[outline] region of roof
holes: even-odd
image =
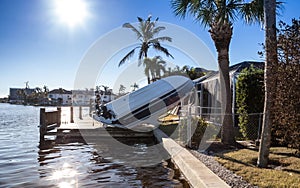
[[[49,94],[72,94],[72,91],[64,90],[66,89],[58,88],[60,89],[55,89],[50,91]]]
[[[239,72],[246,68],[250,67],[252,65],[256,68],[258,68],[263,69],[264,67],[264,62],[250,61],[243,61],[243,62],[230,66],[230,72],[234,71],[235,72]]]
[[[234,74],[232,73],[240,72],[244,69],[250,67],[252,65],[256,68],[264,69],[264,62],[250,61],[244,61],[240,63],[238,63],[229,67],[229,74]],[[204,76],[194,80],[195,84],[196,83],[202,82],[206,80],[211,80],[217,78],[219,74],[218,75],[219,71],[214,71]]]

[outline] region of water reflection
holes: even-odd
[[[74,187],[78,187],[78,181],[77,176],[78,172],[72,168],[72,167],[69,163],[65,162],[60,169],[54,171],[50,177],[49,180],[52,181],[57,182],[58,186],[58,187],[63,188]]]
[[[174,177],[174,170],[169,167],[167,161],[162,161],[158,164],[145,167],[132,166],[118,158],[107,155],[107,154],[112,152],[110,146],[82,143],[78,142],[66,143],[56,143],[53,141],[49,141],[45,142],[42,142],[39,147],[40,149],[38,158],[40,166],[39,170],[43,184],[49,187],[132,187],[184,187],[182,182]],[[131,140],[132,148],[135,148],[134,155],[129,155],[124,152],[122,156],[132,157],[132,160],[136,160],[141,157],[133,157],[135,155],[139,156],[149,152],[149,144],[135,142],[134,144]],[[103,153],[107,152],[106,155],[101,155],[100,149],[101,148]]]
[[[87,144],[83,140],[64,140],[64,142],[60,142],[56,140],[47,140],[40,143],[39,136],[39,108],[27,106],[0,104],[0,187],[16,187],[29,188],[42,187],[46,188],[61,187],[182,187],[182,183],[173,177],[174,172],[165,162],[161,162],[149,167],[134,167],[125,163],[121,158],[125,156],[130,156],[126,150],[121,150],[120,158],[109,154],[119,148],[114,148],[108,143],[95,143]],[[134,158],[134,155],[139,156],[143,156],[151,150],[147,142],[141,141],[139,142],[131,142],[130,144],[134,150],[131,160],[136,160],[141,157]]]

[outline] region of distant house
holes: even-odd
[[[104,103],[106,103],[116,99],[116,95],[114,94],[113,93],[111,89],[106,90],[108,91],[103,91],[99,92],[101,93],[100,97],[101,95],[101,101]]]
[[[72,100],[73,105],[79,105],[77,106],[84,105],[82,106],[86,105],[90,105],[94,101],[95,97],[94,98],[95,94],[95,93],[94,89],[87,90],[88,89],[84,90],[72,90]]]
[[[48,94],[48,98],[50,98],[52,106],[53,105],[72,105],[72,91],[64,90],[66,89],[58,88],[60,89],[55,89],[50,91]]]
[[[35,89],[25,88],[10,88],[9,93],[9,103],[24,103],[26,99],[26,97],[30,95],[35,92]]]

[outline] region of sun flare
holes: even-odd
[[[83,0],[55,0],[55,14],[57,15],[59,22],[64,23],[62,24],[67,24],[67,26],[72,27],[84,24],[84,21],[88,18],[89,14],[88,8],[86,2]]]

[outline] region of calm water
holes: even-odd
[[[63,144],[58,144],[54,142],[49,142],[40,144],[39,139],[39,108],[37,107],[4,104],[0,104],[0,187],[102,187],[183,187],[182,183],[178,180],[174,178],[174,171],[167,166],[167,162],[164,161],[156,165],[148,167],[134,167],[106,155],[101,156],[99,150],[102,146],[91,144],[87,144],[76,142],[71,142]],[[148,145],[141,143],[135,143],[136,148],[140,151],[147,152]]]

